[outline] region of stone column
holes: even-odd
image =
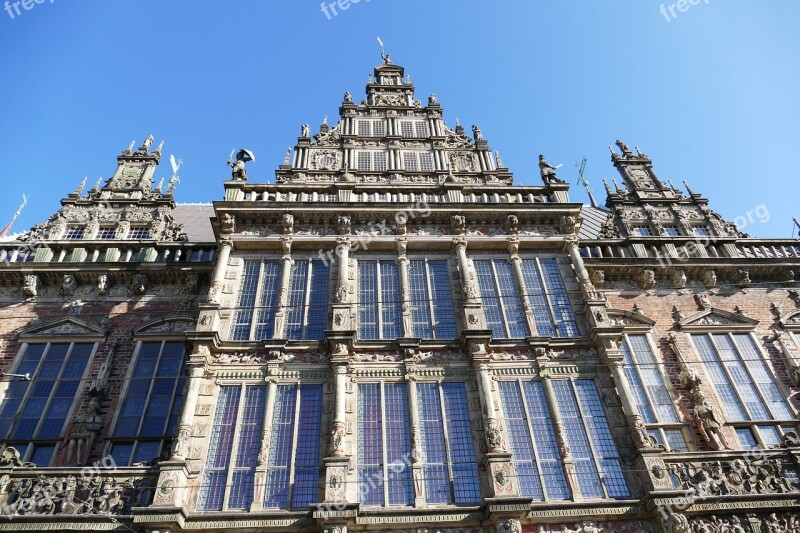
[[[398,265],[402,314],[403,332],[403,337],[413,337],[413,325],[411,311],[410,293],[409,272],[409,261],[406,255],[407,242],[405,238],[399,238],[396,242],[396,246],[398,257],[396,261]]]
[[[271,376],[266,378],[268,385],[261,440],[255,475],[254,488],[254,500],[249,510],[253,511],[263,510],[264,490],[266,483],[266,471],[269,449],[271,442],[271,429],[272,419],[277,391],[277,379]]]
[[[348,477],[349,464],[350,460],[345,442],[346,434],[346,398],[348,378],[347,373],[347,365],[335,365],[333,369],[334,373],[334,415],[330,430],[330,443],[328,456],[324,460],[326,466],[325,487],[325,502],[347,502],[346,481]]]
[[[488,363],[484,360],[475,362],[478,387],[483,418],[486,444],[487,445],[486,466],[490,479],[493,498],[519,496],[519,490],[515,470],[511,461],[512,457],[506,448],[503,437],[502,428],[497,416],[494,398],[492,392],[492,380]]]
[[[349,253],[351,244],[349,238],[345,236],[341,236],[337,240],[335,255],[337,268],[337,287],[333,305],[333,329],[339,331],[347,331],[351,330],[353,326],[351,305],[350,302],[350,280]]]
[[[453,242],[457,258],[463,297],[462,308],[463,308],[465,329],[470,330],[485,330],[485,322],[482,311],[476,277],[466,253],[467,247],[467,241],[465,237],[456,237]]]
[[[293,262],[291,255],[291,251],[292,241],[291,237],[281,236],[283,254],[281,259],[282,265],[277,305],[274,323],[273,338],[285,338],[285,325],[289,293],[290,289],[291,273]]]
[[[515,276],[519,287],[526,287],[521,264],[522,260],[518,254],[519,246],[519,239],[509,240],[508,249],[511,256],[511,262],[513,266]],[[525,315],[528,326],[528,331],[534,336],[537,331],[535,317],[527,295],[523,291],[520,294]]]
[[[405,377],[407,385],[409,420],[411,428],[411,447],[412,474],[415,496],[414,507],[425,507],[426,501],[424,487],[424,474],[421,462],[421,448],[420,425],[418,412],[418,401],[416,387],[416,376],[412,373],[407,373]]]
[[[607,364],[620,397],[621,405],[631,431],[637,448],[652,448],[655,444],[648,433],[642,417],[634,401],[630,386],[625,375],[623,358],[618,346],[618,341],[607,339],[602,361]]]
[[[552,383],[549,369],[543,368],[541,372],[543,387],[546,398],[556,431],[556,436],[564,465],[566,477],[572,491],[575,500],[579,502],[582,498],[577,478],[576,469],[566,435],[565,428],[558,407],[555,394]]]
[[[202,382],[206,376],[208,369],[207,365],[210,352],[206,344],[198,344],[190,356],[188,368],[189,379],[187,381],[185,398],[173,443],[172,456],[169,460],[159,463],[159,477],[154,495],[152,507],[183,507],[187,502],[190,489],[190,473],[187,463],[187,459],[190,455],[194,428],[194,420],[197,407],[197,400],[200,395]]]
[[[216,304],[220,304],[220,300],[227,266],[233,246],[232,239],[223,237],[220,241],[217,261],[213,275],[208,297],[209,303]]]

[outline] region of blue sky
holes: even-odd
[[[521,184],[540,183],[535,160],[543,152],[551,163],[565,163],[559,175],[575,183],[574,162],[588,156],[587,174],[600,201],[605,201],[601,178],[617,177],[606,148],[618,137],[649,154],[661,179],[686,180],[726,218],[745,223],[744,231],[759,237],[789,238],[797,201],[800,128],[800,1],[708,0],[669,15],[669,1],[651,0],[495,1],[363,0],[326,17],[317,0],[155,1],[45,0],[18,14],[0,11],[0,107],[0,177],[5,185],[0,203],[0,226],[10,217],[25,192],[31,201],[14,228],[20,231],[47,218],[83,178],[110,177],[115,167],[115,156],[135,138],[139,144],[149,132],[166,141],[164,150],[185,160],[176,196],[180,202],[205,202],[221,198],[228,154],[234,146],[252,149],[258,159],[248,167],[251,181],[274,181],[274,170],[306,121],[315,133],[325,114],[334,119],[345,89],[361,100],[368,75],[380,60],[376,36],[380,34],[395,62],[406,67],[421,99],[435,91],[451,126],[457,116],[466,125],[476,123]],[[575,185],[571,197],[585,202],[585,192]],[[156,175],[170,177],[166,160]]]

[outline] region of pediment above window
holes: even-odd
[[[796,309],[789,312],[780,317],[779,322],[781,326],[788,330],[796,331],[800,331],[800,309]]]
[[[65,317],[43,323],[32,324],[18,331],[19,339],[24,340],[28,338],[59,337],[90,337],[101,339],[105,337],[107,333],[103,328],[72,317]]]
[[[678,322],[679,327],[685,331],[706,331],[714,329],[723,329],[726,331],[752,331],[759,322],[742,314],[711,307]]]
[[[607,313],[610,320],[614,325],[623,327],[626,331],[649,332],[655,324],[655,321],[638,312],[628,311],[620,309],[608,309]]]
[[[154,320],[147,322],[134,331],[134,335],[157,335],[161,336],[179,334],[195,329],[195,319],[187,316],[174,316]]]

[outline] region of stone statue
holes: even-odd
[[[473,125],[472,128],[474,139],[476,141],[482,140],[483,138],[481,129],[476,125]]]
[[[305,123],[301,125],[301,136],[305,138],[311,137],[310,136],[310,128],[309,124]]]
[[[622,152],[624,156],[629,156],[633,154],[627,145],[627,144],[620,140],[616,140],[615,143],[618,146]]]
[[[292,214],[287,213],[282,216],[282,225],[285,233],[293,233],[294,227],[294,218]]]
[[[346,91],[344,95],[344,101],[347,103],[352,103],[353,101],[351,93],[348,91]]]
[[[235,217],[229,213],[224,213],[221,219],[221,232],[224,234],[232,234],[235,230]]]
[[[245,164],[250,161],[255,161],[254,155],[249,150],[241,149],[237,152],[235,161],[228,160],[227,165],[232,168],[232,179],[235,180],[247,181],[247,176]]]
[[[438,101],[436,95],[432,93],[428,98],[428,105],[438,105]]]
[[[38,293],[39,281],[39,277],[35,275],[29,274],[31,275],[25,275],[22,288],[23,294],[27,297],[36,297]]]
[[[145,153],[149,153],[150,149],[151,146],[154,141],[154,138],[152,134],[147,137],[143,143],[142,148],[143,148]]]
[[[102,418],[99,413],[101,408],[99,399],[93,395],[88,404],[87,409],[79,414],[77,418],[68,442],[66,454],[63,463],[65,465],[76,465],[80,466],[85,465],[88,461],[93,442],[96,435],[102,425]]]
[[[712,406],[707,401],[703,401],[700,405],[695,406],[695,412],[694,416],[698,430],[703,438],[713,450],[729,449],[727,441],[723,433],[721,425]]]
[[[78,285],[75,276],[71,274],[64,275],[62,289],[65,296],[69,296],[73,295]]]
[[[545,155],[539,155],[539,161],[540,175],[545,185],[549,185],[553,183],[566,183],[557,177],[555,172],[556,168],[550,165],[545,159]]]
[[[98,276],[97,289],[98,293],[102,295],[106,294],[108,287],[108,275],[102,274]]]

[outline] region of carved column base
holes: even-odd
[[[640,476],[640,480],[644,490],[648,492],[655,491],[674,490],[670,477],[668,469],[663,459],[664,450],[657,448],[641,448],[639,452],[636,463],[635,472]]]
[[[325,467],[326,471],[325,476],[325,496],[323,502],[327,505],[333,504],[346,506],[348,501],[356,501],[356,496],[355,492],[358,488],[348,490],[348,486],[353,484],[347,482],[350,459],[349,457],[329,457],[324,459]]]
[[[164,507],[183,507],[188,498],[187,497],[189,482],[189,473],[183,460],[176,461],[172,460],[159,463],[160,473],[156,487],[153,502],[149,507],[151,508]]]
[[[510,453],[495,453],[487,453],[485,461],[486,470],[491,481],[492,495],[493,498],[519,496],[519,487],[517,481],[517,476],[512,462]]]

